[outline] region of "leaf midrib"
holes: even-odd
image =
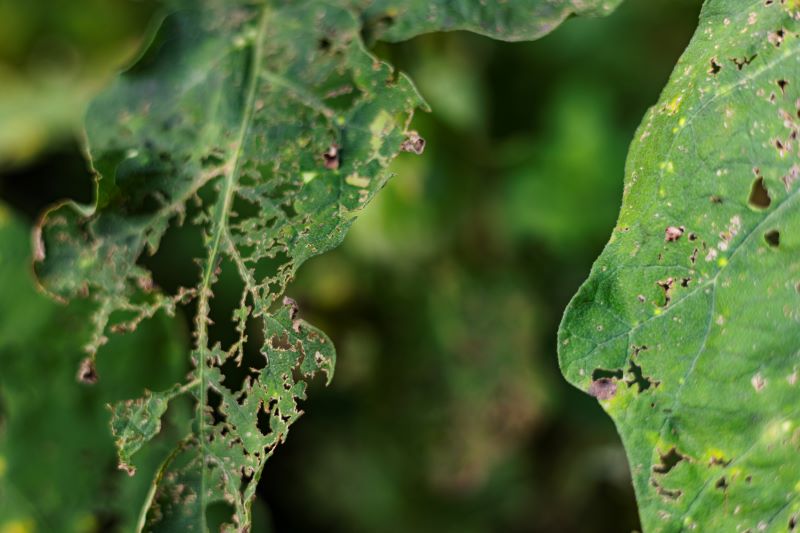
[[[220,245],[226,232],[228,219],[241,165],[245,139],[250,129],[254,112],[258,81],[260,77],[259,68],[262,60],[266,29],[269,10],[265,5],[261,12],[257,33],[254,39],[247,92],[241,121],[234,152],[226,166],[227,170],[218,202],[218,218],[212,226],[212,242],[199,290],[198,314],[196,320],[198,335],[197,347],[198,351],[198,367],[197,371],[200,387],[197,410],[199,445],[202,456],[199,503],[201,531],[205,532],[207,528],[205,513],[206,503],[206,462],[208,451],[206,445],[206,435],[204,418],[207,401],[207,387],[205,372],[208,350],[208,301],[216,264],[220,251]]]

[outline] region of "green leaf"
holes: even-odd
[[[30,228],[0,202],[0,278],[9,281],[0,292],[0,468],[0,531],[51,531],[82,532],[97,531],[108,519],[129,530],[134,526],[138,508],[145,499],[149,484],[147,477],[153,473],[172,443],[159,441],[138,459],[144,476],[109,478],[115,463],[114,446],[107,429],[108,403],[118,401],[146,386],[164,387],[181,375],[186,365],[183,337],[160,316],[146,324],[133,335],[115,338],[108,345],[114,356],[101,360],[98,367],[104,379],[93,387],[78,386],[75,381],[75,369],[82,354],[81,345],[90,333],[89,307],[78,302],[65,308],[37,293],[30,271]],[[172,416],[166,415],[166,434],[173,434]]]
[[[800,514],[800,496],[797,474],[800,464],[800,390],[797,382],[800,362],[800,176],[798,132],[800,125],[800,5],[794,1],[761,1],[707,0],[697,32],[678,65],[658,104],[648,112],[629,153],[621,214],[610,241],[567,310],[559,335],[560,361],[564,373],[574,385],[596,396],[616,423],[627,451],[645,531],[794,531]]]
[[[571,15],[592,16],[608,15],[622,0],[523,0],[510,1],[438,0],[374,0],[365,11],[365,19],[383,39],[393,41],[405,40],[420,34],[441,31],[466,30],[498,39],[509,41],[533,40],[548,34]]]
[[[190,393],[197,404],[193,430],[160,468],[138,526],[149,531],[207,529],[210,517],[223,507],[222,530],[244,531],[249,527],[251,506],[264,464],[301,413],[298,402],[304,398],[307,382],[320,371],[331,377],[336,353],[326,335],[298,318],[296,303],[282,295],[301,263],[338,245],[359,211],[391,177],[385,168],[402,151],[421,153],[425,141],[408,128],[415,109],[426,107],[410,80],[367,52],[361,38],[363,14],[350,3],[322,1],[253,3],[218,0],[175,2],[177,10],[166,17],[145,56],[92,103],[87,119],[88,155],[97,178],[95,205],[84,206],[66,202],[45,213],[36,231],[36,272],[43,286],[59,299],[87,296],[95,302],[94,330],[80,374],[86,382],[97,380],[94,359],[112,331],[131,332],[160,309],[172,315],[180,305],[193,305],[195,348],[190,356],[195,368],[182,384],[113,406],[112,428],[118,447],[120,469],[135,473],[134,457],[160,430],[159,419],[173,398]],[[165,231],[188,222],[203,241],[197,284],[168,294],[157,287],[142,258],[156,254]],[[213,290],[221,275],[231,272],[241,285],[241,299],[232,316],[237,342],[225,342],[211,326]],[[543,9],[537,4],[526,12],[538,35],[565,17],[568,9]],[[245,375],[241,386],[235,385],[223,366]],[[498,17],[511,16],[501,8]]]

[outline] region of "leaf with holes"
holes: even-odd
[[[400,151],[422,153],[425,140],[408,128],[414,109],[426,106],[408,78],[366,52],[361,34],[380,34],[363,27],[365,2],[311,0],[267,3],[227,0],[173,1],[174,12],[165,18],[143,57],[91,105],[87,120],[88,155],[97,178],[94,206],[63,203],[46,212],[36,229],[36,272],[43,286],[58,299],[87,296],[95,302],[94,331],[78,376],[85,383],[101,380],[94,359],[111,332],[130,332],[155,313],[173,314],[180,305],[192,306],[194,314],[194,368],[183,384],[113,405],[111,426],[119,451],[119,467],[133,476],[135,456],[161,430],[160,419],[175,397],[191,394],[196,402],[194,429],[160,468],[140,519],[140,530],[207,530],[209,508],[230,507],[221,529],[247,531],[251,505],[264,464],[301,412],[299,408],[308,380],[321,371],[331,378],[335,356],[330,340],[299,318],[295,302],[282,296],[298,267],[307,259],[338,245],[358,212],[390,178],[385,168]],[[198,283],[169,292],[161,290],[147,267],[147,256],[156,254],[166,231],[178,227],[201,236]],[[501,6],[481,10],[481,24],[494,20],[497,36],[516,37],[523,26],[531,27],[530,37],[543,34],[566,16],[571,5],[534,2],[512,29],[499,22],[512,13]],[[241,297],[232,317],[237,341],[224,343],[212,325],[213,286],[228,272],[241,284]],[[397,23],[427,31],[450,27],[448,18],[423,25],[417,10],[397,15]],[[244,375],[239,386],[230,374]]]
[[[629,155],[621,214],[610,241],[568,309],[559,333],[560,366],[570,382],[597,397],[616,423],[627,450],[644,528],[648,531],[784,531],[794,529],[800,509],[798,486],[800,431],[800,239],[800,141],[800,5],[793,1],[707,0],[698,29],[658,103],[648,114],[636,135]]]
[[[137,457],[142,474],[134,478],[123,476],[110,480],[107,474],[116,462],[115,453],[107,428],[108,404],[139,393],[145,387],[168,387],[186,371],[185,340],[181,330],[164,317],[158,317],[139,328],[135,334],[115,337],[108,348],[114,356],[100,359],[98,369],[104,378],[93,387],[77,386],[74,380],[76,366],[81,356],[80,346],[90,332],[90,306],[80,301],[66,309],[38,293],[30,272],[30,228],[19,215],[0,202],[0,279],[7,281],[0,293],[0,472],[0,531],[69,531],[104,523],[112,516],[120,531],[131,531],[135,526],[138,508],[148,491],[148,476],[155,472],[162,457],[181,435],[174,423],[186,418],[187,402],[176,404],[164,418],[165,426],[160,438]]]

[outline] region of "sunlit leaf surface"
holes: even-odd
[[[798,131],[800,127],[800,6],[795,1],[757,1],[709,0],[703,8],[699,28],[657,105],[648,113],[634,140],[628,160],[622,211],[610,242],[567,311],[558,339],[564,375],[575,385],[595,396],[615,421],[627,450],[645,531],[795,531],[800,503],[797,483],[800,407],[798,372],[800,349],[800,177]]]

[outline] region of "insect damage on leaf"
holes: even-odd
[[[161,32],[170,36],[169,43],[147,53],[147,66],[131,69],[93,103],[86,124],[93,166],[98,175],[96,205],[91,209],[64,203],[47,212],[39,227],[37,274],[46,288],[64,298],[87,294],[97,301],[94,336],[80,374],[82,381],[95,380],[93,357],[110,331],[128,331],[159,310],[172,314],[180,303],[196,304],[194,368],[185,385],[113,406],[112,425],[123,471],[134,474],[133,455],[160,431],[160,419],[173,397],[191,392],[197,401],[197,427],[176,456],[165,464],[152,496],[156,505],[182,483],[185,506],[191,499],[194,519],[204,522],[205,508],[216,500],[231,503],[238,529],[249,523],[249,508],[264,462],[301,413],[296,402],[304,398],[306,381],[321,371],[331,377],[336,353],[326,336],[300,319],[296,304],[279,299],[301,262],[338,244],[357,211],[382,187],[388,176],[384,169],[407,139],[405,127],[414,108],[424,105],[409,80],[366,52],[359,38],[359,21],[351,11],[319,1],[284,7],[206,1],[202,6],[178,10],[164,21]],[[203,233],[205,252],[197,285],[166,296],[155,288],[150,274],[136,262],[143,252],[155,253],[167,227],[188,221]],[[209,328],[214,284],[226,269],[232,269],[242,282],[242,295],[233,319],[240,340],[227,347],[218,343]],[[249,370],[241,387],[231,388],[220,367],[229,361],[241,366],[247,345],[260,336],[262,362]],[[155,505],[146,516],[150,525],[171,520],[167,506]],[[343,178],[353,173],[372,177],[364,186],[353,188]],[[260,427],[258,412],[268,415],[268,427]],[[309,182],[302,178],[307,172],[318,176]]]
[[[193,429],[163,464],[141,515],[140,530],[207,530],[206,509],[219,502],[232,509],[223,531],[248,531],[251,505],[265,462],[300,415],[307,382],[322,371],[331,380],[336,351],[325,335],[299,318],[297,304],[282,295],[303,261],[339,245],[355,216],[388,181],[387,166],[402,150],[422,154],[426,141],[409,127],[414,110],[427,107],[408,78],[367,52],[362,41],[363,21],[387,7],[364,1],[247,2],[234,0],[171,1],[172,8],[142,59],[93,102],[86,120],[88,155],[96,178],[95,205],[58,204],[43,215],[35,231],[35,269],[41,285],[56,298],[88,297],[95,301],[94,332],[86,347],[89,356],[79,372],[83,381],[97,380],[93,361],[110,333],[131,331],[159,311],[172,316],[181,305],[194,312],[192,370],[183,383],[111,406],[111,425],[122,471],[135,474],[135,454],[158,434],[171,400],[188,395],[196,405]],[[180,225],[201,235],[203,247],[196,284],[165,294],[141,259],[157,253],[165,232]],[[212,326],[214,286],[229,273],[240,282],[241,294],[231,320],[238,340],[224,343]],[[574,9],[573,2],[533,1],[527,9],[533,37],[547,32]],[[394,18],[404,24],[421,25],[422,4]],[[500,22],[508,11],[481,7],[480,20]],[[597,13],[608,11],[612,2],[580,2],[585,7],[599,5]],[[237,384],[223,369],[236,368],[245,376]],[[424,24],[419,31],[448,28]]]
[[[629,153],[621,214],[614,235],[566,312],[559,334],[560,366],[570,382],[596,396],[617,424],[628,455],[645,531],[783,531],[793,529],[800,506],[796,474],[800,464],[796,451],[800,437],[800,395],[797,385],[800,349],[800,247],[800,195],[796,180],[798,172],[800,118],[800,18],[790,2],[772,1],[707,0],[695,35],[658,103],[646,116]],[[591,368],[627,368],[640,387],[615,387],[613,395],[593,377]]]

